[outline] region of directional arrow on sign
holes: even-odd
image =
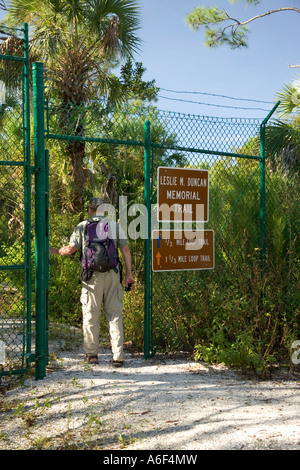
[[[161,239],[160,234],[156,240],[157,240],[157,247],[160,248],[160,241]]]
[[[157,265],[160,266],[160,261],[161,257],[160,253],[157,253],[156,257],[157,261]]]

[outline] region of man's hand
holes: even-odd
[[[69,245],[58,249],[51,246],[49,248],[50,254],[62,255],[63,256],[70,255],[74,254],[77,250],[78,249],[70,245]]]
[[[132,274],[131,267],[131,255],[128,244],[127,246],[122,247],[121,250],[124,258],[125,266],[125,286],[128,286],[128,284],[132,284],[132,286],[135,282],[135,281]]]
[[[126,288],[129,284],[133,285],[135,282],[135,281],[132,275],[127,276],[127,274],[126,274],[125,278],[125,282]]]

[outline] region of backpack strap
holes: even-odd
[[[80,260],[82,263],[82,259],[84,255],[85,257],[85,262],[86,270],[82,269],[80,276],[79,282],[88,280],[89,279],[92,277],[93,271],[91,271],[89,270],[87,254],[87,231],[88,225],[94,220],[90,219],[89,219],[84,229],[84,245],[82,248],[80,256]]]
[[[118,259],[118,264],[120,272],[120,282],[122,285],[123,277],[123,266],[119,258]]]

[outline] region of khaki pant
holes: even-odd
[[[94,272],[93,276],[87,281],[82,283],[81,301],[82,305],[83,319],[84,351],[90,355],[97,355],[99,347],[100,312],[102,304],[109,328],[112,351],[114,360],[124,360],[123,345],[123,290],[120,281],[120,274],[112,270],[108,272],[102,273],[98,272]]]

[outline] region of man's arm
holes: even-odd
[[[124,258],[125,266],[125,285],[128,286],[128,284],[134,284],[135,281],[132,274],[132,268],[131,255],[130,250],[128,245],[123,246],[125,247],[121,247],[121,250]]]
[[[70,245],[59,248],[55,248],[50,246],[50,254],[55,254],[65,256],[74,254],[77,250],[78,249],[73,246]]]

